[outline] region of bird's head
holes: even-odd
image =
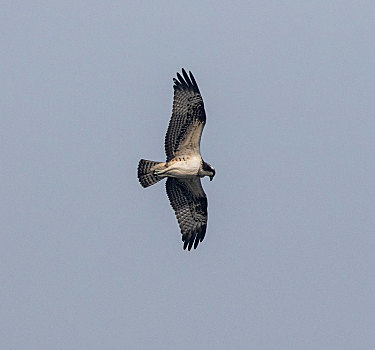
[[[203,162],[203,166],[204,176],[209,176],[210,180],[211,181],[212,181],[216,173],[215,170],[216,169],[209,164],[210,163]]]

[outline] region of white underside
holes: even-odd
[[[195,156],[189,158],[186,160],[173,160],[169,162],[169,166],[165,169],[157,172],[158,175],[162,175],[179,178],[184,178],[188,177],[197,176],[200,168],[201,162],[201,157]]]

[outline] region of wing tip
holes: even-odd
[[[188,75],[186,71],[183,67],[181,70],[182,71],[182,75],[178,72],[176,73],[177,79],[173,78],[174,85],[174,89],[176,90],[186,89],[191,90],[195,92],[200,94],[199,88],[197,83],[191,71],[190,70]]]
[[[203,241],[205,237],[206,232],[207,224],[202,224],[200,228],[195,233],[187,235],[183,235],[182,239],[184,243],[183,245],[183,249],[186,250],[186,248],[187,248],[189,252],[192,248],[196,249],[198,247],[199,243]]]

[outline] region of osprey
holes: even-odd
[[[200,145],[201,135],[206,121],[206,117],[203,100],[193,74],[182,69],[182,76],[177,72],[177,79],[173,79],[174,83],[174,96],[172,113],[165,139],[166,162],[159,162],[141,159],[138,165],[138,178],[141,185],[146,188],[167,177],[166,186],[166,192],[179,224],[184,244],[182,248],[190,250],[194,245],[194,250],[205,237],[207,222],[207,198],[201,184],[200,178],[207,176],[212,180],[215,175],[215,169],[203,160],[200,153]]]

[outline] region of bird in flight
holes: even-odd
[[[207,198],[201,184],[200,178],[207,176],[212,180],[215,175],[215,169],[203,160],[200,153],[200,142],[202,133],[206,120],[206,115],[203,100],[193,74],[189,70],[189,76],[183,68],[182,75],[177,72],[177,79],[174,78],[174,96],[172,114],[165,138],[165,144],[166,162],[159,162],[141,159],[138,165],[138,178],[141,185],[146,188],[167,177],[166,186],[166,192],[177,219],[182,234],[183,248],[190,251],[192,247],[197,248],[198,244],[203,241],[206,232],[208,215],[207,210]]]

